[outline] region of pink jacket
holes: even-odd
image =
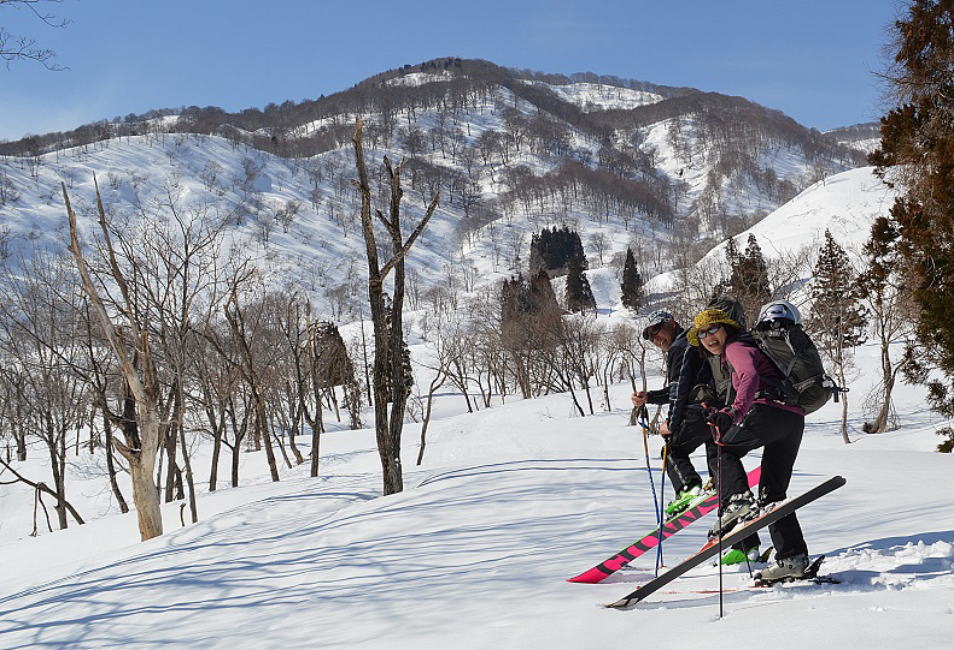
[[[738,341],[730,341],[719,356],[723,366],[729,365],[732,370],[731,380],[735,395],[731,406],[724,410],[733,416],[733,423],[737,425],[755,402],[804,415],[804,411],[799,407],[760,397],[756,398],[762,386],[761,377],[780,377],[780,373],[768,357],[757,348]]]

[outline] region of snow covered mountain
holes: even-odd
[[[825,137],[837,143],[862,152],[868,154],[874,151],[880,144],[881,136],[879,123],[864,123],[825,132]]]
[[[857,260],[870,234],[871,225],[878,216],[886,216],[898,193],[897,189],[890,189],[875,175],[873,167],[860,167],[819,181],[754,225],[734,237],[737,247],[743,248],[751,235],[756,239],[766,260],[787,263],[799,272],[797,277],[790,278],[792,282],[806,283],[810,280],[816,253],[823,242],[825,230],[829,230],[837,243]],[[727,242],[722,242],[711,249],[698,263],[699,269],[715,269],[724,264]],[[679,274],[668,272],[653,278],[650,287],[659,294],[672,290]],[[802,302],[808,297],[803,295],[796,302]]]
[[[60,249],[64,242],[60,182],[65,182],[83,218],[92,215],[94,173],[112,215],[164,214],[171,209],[205,212],[234,225],[234,236],[288,281],[312,291],[327,315],[356,314],[364,250],[356,223],[357,199],[349,180],[355,176],[350,140],[357,114],[365,120],[365,145],[375,169],[384,156],[405,161],[406,223],[419,219],[428,199],[440,190],[441,206],[411,257],[412,277],[424,289],[438,285],[457,268],[480,278],[502,277],[523,269],[530,235],[549,225],[566,224],[582,232],[592,268],[608,266],[628,245],[645,251],[670,246],[674,231],[684,240],[716,242],[761,218],[817,180],[861,164],[861,154],[782,115],[741,98],[586,74],[567,77],[501,68],[485,61],[442,59],[382,73],[340,93],[309,102],[291,102],[230,114],[214,107],[156,111],[0,145],[0,252],[26,251],[38,244]],[[669,255],[646,255],[644,275],[666,271]]]

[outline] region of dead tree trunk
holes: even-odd
[[[136,506],[141,539],[145,541],[163,533],[159,496],[154,477],[155,463],[160,441],[159,428],[159,385],[154,371],[148,334],[138,321],[125,277],[116,259],[106,221],[105,212],[97,185],[96,189],[99,220],[112,277],[119,289],[123,302],[118,307],[130,335],[128,340],[121,337],[93,283],[78,238],[76,216],[70,204],[65,185],[61,184],[69,221],[70,237],[70,249],[76,261],[84,290],[87,294],[112,351],[119,361],[121,374],[135,401],[140,445],[131,447],[114,439],[115,448],[127,459],[132,481],[134,502]],[[135,367],[128,351],[130,346],[141,361],[141,369]]]
[[[107,467],[111,489],[118,503],[121,513],[125,514],[129,512],[129,508],[117,482],[117,476],[113,454],[113,444],[112,427],[108,413],[104,407],[103,412],[103,421]]]
[[[354,183],[361,193],[361,220],[369,271],[368,291],[374,334],[373,384],[376,440],[383,471],[383,489],[385,495],[403,491],[403,478],[400,454],[404,414],[409,391],[403,377],[403,308],[405,275],[404,270],[405,257],[436,209],[439,194],[434,196],[423,218],[407,240],[403,239],[400,220],[400,203],[403,192],[400,181],[402,163],[394,169],[386,157],[384,161],[390,184],[390,204],[387,218],[379,209],[374,211],[377,218],[384,226],[391,240],[393,255],[382,267],[379,263],[377,246],[372,223],[371,191],[362,146],[362,123],[360,117],[356,122],[353,140],[358,178]],[[393,298],[390,316],[391,324],[388,328],[388,311],[385,303],[384,282],[391,271],[395,272],[393,283]]]

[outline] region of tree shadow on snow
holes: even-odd
[[[584,459],[490,464],[443,473],[422,483],[434,487],[375,499],[362,492],[307,490],[267,498],[146,543],[137,554],[0,598],[0,637],[4,648],[58,646],[100,647],[133,641],[142,647],[200,645],[213,638],[215,645],[246,645],[276,629],[284,642],[292,635],[327,628],[321,639],[299,639],[310,647],[342,647],[374,640],[383,632],[373,622],[400,620],[404,634],[425,633],[436,618],[450,615],[482,619],[567,578],[552,559],[568,547],[567,532],[576,526],[564,503],[571,492],[577,502],[589,502],[605,492],[606,484],[594,481],[592,471],[633,472],[634,459]],[[314,511],[313,503],[321,499],[338,499],[342,504],[333,511]],[[320,625],[342,617],[361,617],[368,625]],[[500,480],[463,480],[484,474],[493,474]],[[554,471],[554,480],[540,480],[540,471]],[[311,622],[297,627],[293,621],[304,614]],[[408,616],[408,604],[413,602],[415,615]]]

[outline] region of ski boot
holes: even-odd
[[[761,554],[757,545],[746,550],[736,549],[731,549],[722,556],[720,563],[725,566],[730,566],[745,563],[754,563],[759,562],[761,558]]]
[[[710,539],[718,537],[727,533],[739,523],[753,519],[758,516],[758,509],[751,491],[746,491],[732,495],[721,516],[710,529],[708,534]]]
[[[770,585],[779,582],[787,582],[815,577],[809,574],[810,562],[807,554],[803,553],[784,559],[778,560],[775,566],[764,569],[753,576],[756,585]],[[814,573],[817,573],[817,566],[814,566]]]
[[[701,485],[697,485],[687,489],[683,490],[678,493],[675,499],[670,502],[665,508],[665,514],[670,518],[686,510],[699,496],[703,495],[703,491]]]

